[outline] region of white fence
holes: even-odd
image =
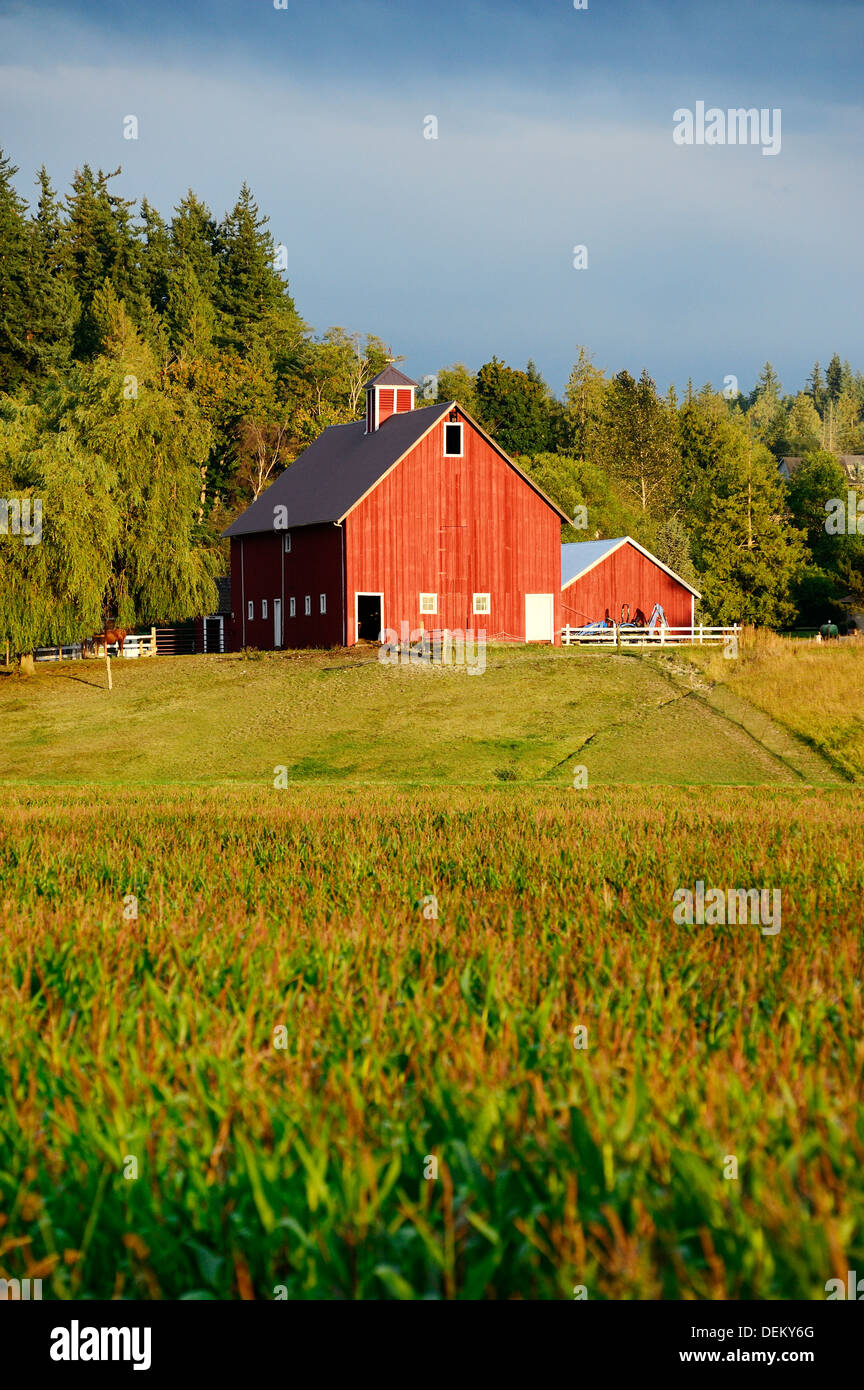
[[[729,627],[694,626],[690,627],[658,627],[652,630],[612,624],[607,628],[590,630],[569,626],[561,628],[562,645],[596,644],[609,646],[682,645],[714,645],[723,644],[740,635],[740,625]]]
[[[141,634],[129,633],[124,640],[123,657],[127,659],[134,659],[143,656],[156,654],[156,630],[152,628],[149,633]],[[82,644],[78,643],[67,646],[49,647],[36,649],[34,656],[35,661],[54,661],[83,659]],[[108,645],[108,655],[115,657],[119,655],[118,643]],[[101,644],[98,648],[98,654],[104,654],[105,648]]]

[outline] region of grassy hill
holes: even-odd
[[[679,653],[661,655],[500,646],[488,649],[486,671],[474,676],[459,668],[384,665],[368,650],[146,659],[112,662],[114,690],[107,692],[103,662],[41,664],[31,679],[8,673],[0,677],[0,720],[4,733],[3,781],[29,786],[65,784],[241,784],[272,787],[275,767],[287,767],[290,782],[490,786],[502,781],[571,786],[574,764],[586,767],[588,784],[837,785],[844,770],[747,698],[748,686],[722,694]],[[721,677],[737,664],[719,659]]]
[[[851,780],[864,782],[864,639],[822,644],[781,638],[769,632],[745,631],[737,661],[726,661],[715,648],[690,649],[689,660],[696,664],[710,682],[723,686],[735,699],[745,699],[815,749]]]

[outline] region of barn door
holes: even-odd
[[[274,598],[273,603],[274,627],[274,648],[281,648],[283,643],[282,618],[282,598]]]
[[[538,641],[554,641],[554,594],[525,594],[525,642]]]

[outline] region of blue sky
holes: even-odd
[[[292,0],[280,11],[269,0],[91,0],[53,4],[0,2],[0,142],[21,170],[17,183],[26,196],[42,161],[63,191],[78,164],[124,169],[117,183],[126,196],[148,196],[166,215],[190,185],[221,217],[246,177],[289,258],[289,279],[299,310],[319,331],[332,324],[381,334],[416,376],[458,359],[476,368],[494,353],[519,367],[531,356],[558,391],[582,342],[608,371],[647,368],[661,386],[736,376],[745,390],[768,357],[790,391],[835,350],[864,370],[861,274],[864,5],[861,0],[591,1],[577,12],[571,0],[438,1]],[[700,102],[717,107],[781,108],[783,147],[775,158],[752,146],[676,146],[672,113]],[[138,116],[139,140],[123,140],[123,117]],[[588,246],[588,269],[573,270],[573,246]],[[422,138],[427,115],[438,117],[438,140]]]

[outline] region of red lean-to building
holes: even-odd
[[[693,627],[695,602],[700,596],[699,592],[630,537],[564,544],[561,549],[562,614],[564,623],[575,628],[606,620],[617,623],[634,621],[640,610],[647,621],[658,603],[662,607],[668,626],[675,628]]]
[[[440,629],[485,631],[488,640],[561,642],[561,523],[568,520],[455,401],[414,409],[415,383],[391,365],[366,385],[366,419],[327,429],[224,533],[231,538],[231,615],[228,637],[229,649],[352,645],[359,640],[379,640],[380,633]]]

